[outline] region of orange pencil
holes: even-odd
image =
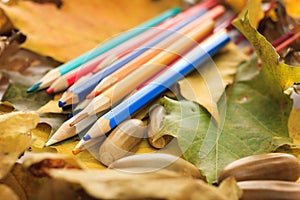
[[[181,37],[175,42],[167,48],[163,50],[158,54],[146,63],[127,76],[119,82],[112,87],[106,90],[100,95],[93,99],[91,103],[82,111],[74,117],[74,121],[69,124],[72,126],[89,116],[96,114],[109,108],[128,94],[168,65],[170,64],[197,44],[212,32],[214,27],[214,22],[211,20],[206,20],[205,22],[200,18],[191,23],[190,27],[194,27],[186,34]]]
[[[136,59],[135,59],[124,66],[115,72],[108,76],[104,78],[86,98],[89,99],[93,98],[97,96],[110,87],[127,76],[129,74],[138,68],[143,64],[145,63],[153,57],[161,52],[179,37],[180,37],[180,34],[185,34],[191,30],[191,29],[195,28],[193,24],[197,24],[195,23],[190,24],[192,25],[187,26],[178,32],[178,34],[175,34],[176,38],[172,38],[167,41],[163,41],[158,45],[157,45],[156,49],[147,51]],[[219,6],[217,6],[209,12],[202,17],[201,16],[202,22],[206,19],[204,18],[210,18],[215,19],[221,15],[222,15],[224,11],[223,7]]]

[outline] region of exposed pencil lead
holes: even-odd
[[[83,137],[84,142],[85,141],[87,141],[91,139],[91,136],[87,134]]]
[[[51,94],[54,93],[54,88],[49,88],[46,90],[47,94]]]
[[[59,101],[58,104],[59,107],[64,107],[66,104],[67,103],[63,101]]]
[[[39,89],[39,87],[42,83],[43,82],[39,82],[37,83],[31,87],[27,90],[28,93],[33,92]]]

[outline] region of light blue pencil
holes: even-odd
[[[188,53],[181,59],[175,63],[170,68],[155,79],[143,88],[108,112],[100,118],[97,121],[76,146],[73,150],[74,155],[75,154],[79,153],[87,141],[107,133],[114,128],[119,124],[130,117],[134,113],[142,107],[189,73],[198,67],[202,64],[230,41],[230,37],[228,35],[224,30],[213,35],[193,49]]]
[[[124,32],[124,33],[105,42],[99,46],[70,61],[65,63],[58,67],[50,71],[37,83],[27,90],[27,92],[32,92],[36,90],[45,88],[51,85],[56,79],[65,74],[78,67],[84,63],[109,50],[113,48],[121,43],[126,41],[131,38],[132,38],[148,29],[177,14],[181,11],[181,8],[177,7],[176,8],[170,9],[155,17],[149,20],[129,31]]]
[[[84,100],[89,93],[95,88],[100,81],[125,65],[136,58],[140,56],[148,50],[153,48],[156,45],[172,35],[177,33],[176,32],[206,13],[208,9],[202,8],[197,10],[199,12],[193,12],[191,16],[184,20],[172,25],[169,29],[163,31],[155,37],[146,42],[138,48],[100,71],[94,74],[85,82],[78,84],[72,89],[68,90],[63,96],[59,102],[59,107],[67,106],[71,102],[75,104]],[[178,17],[184,14],[183,12],[174,18]]]

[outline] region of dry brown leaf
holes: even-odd
[[[53,178],[62,179],[72,183],[80,184],[88,194],[96,198],[111,199],[143,199],[147,198],[168,199],[173,199],[222,200],[235,200],[239,197],[232,198],[228,198],[222,191],[215,187],[211,186],[200,180],[183,177],[177,173],[161,170],[157,172],[141,174],[137,173],[133,174],[127,174],[112,170],[84,170],[80,171],[64,170],[52,170],[50,173]]]
[[[181,94],[187,99],[198,103],[203,106],[218,120],[219,118],[219,114],[217,106],[217,103],[224,92],[227,85],[233,83],[235,74],[237,70],[238,65],[247,59],[247,56],[240,51],[233,43],[230,43],[216,55],[213,59],[214,63],[210,62],[207,64],[200,67],[199,70],[195,71],[179,82]]]
[[[13,190],[9,187],[3,184],[0,184],[0,191],[1,191],[0,195],[0,199],[5,200],[19,200],[19,198]]]
[[[63,154],[51,153],[28,153],[24,156],[23,161],[23,166],[27,168],[34,175],[38,177],[48,176],[49,170],[50,170],[54,168],[56,169],[60,168],[61,169],[82,169],[82,166],[76,159],[69,156]]]
[[[8,102],[0,102],[0,115],[9,113],[15,110],[14,106],[12,104]]]
[[[38,4],[27,1],[20,1],[16,6],[9,6],[1,5],[15,26],[21,30],[24,34],[28,36],[27,41],[22,46],[39,53],[50,56],[58,60],[63,62],[74,58],[98,45],[105,40],[113,36],[131,28],[151,18],[168,9],[181,4],[180,0],[170,1],[166,0],[156,1],[124,0],[112,0],[108,1],[102,0],[89,0],[88,4],[85,0],[64,0],[63,6],[59,9],[50,4]]]
[[[35,113],[31,112],[27,113],[21,112],[14,112],[4,115],[0,115],[0,128],[1,126],[0,135],[0,179],[2,179],[10,170],[21,154],[25,152],[26,149],[30,146],[32,139],[31,135],[28,133],[38,124],[39,116]]]

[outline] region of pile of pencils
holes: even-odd
[[[229,42],[230,38],[225,30],[216,25],[215,21],[225,13],[225,8],[218,4],[218,0],[206,0],[184,11],[179,8],[171,9],[131,30],[117,36],[75,59],[60,66],[50,71],[36,84],[27,90],[30,92],[47,88],[49,94],[66,90],[59,101],[59,108],[71,105],[77,105],[73,112],[73,116],[62,125],[51,137],[45,145],[49,146],[84,132],[82,139],[73,149],[73,153],[77,154],[96,142],[98,137],[107,133],[132,115],[149,102],[189,73],[199,67],[216,52]],[[104,113],[100,118],[96,117],[98,113]],[[128,95],[130,96],[123,100]]]

